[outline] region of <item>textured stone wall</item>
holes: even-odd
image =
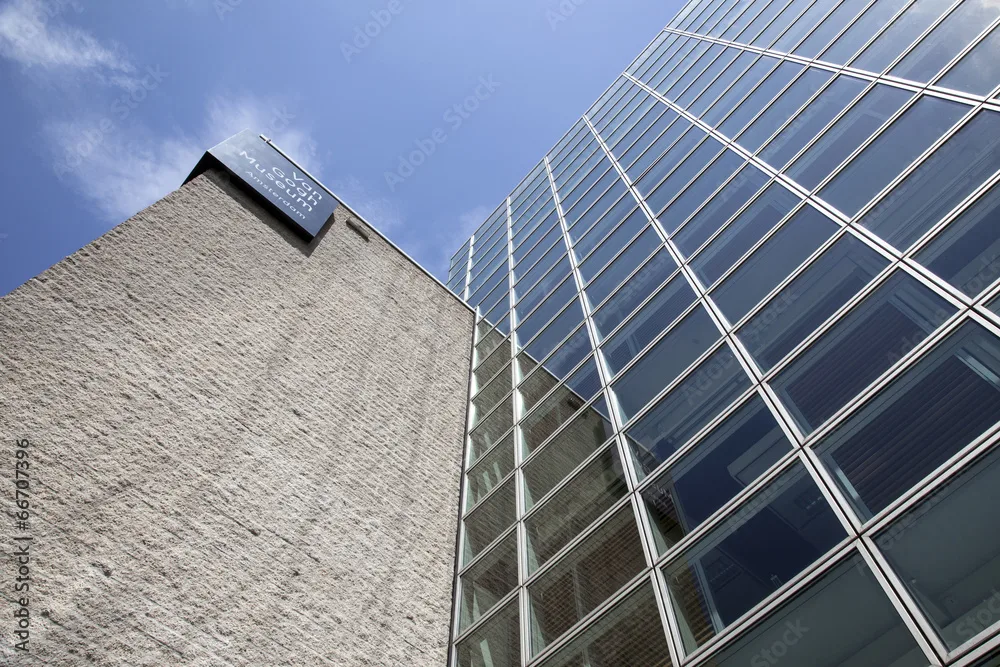
[[[471,312],[376,234],[367,241],[345,223],[344,208],[323,238],[309,247],[215,173],[201,176],[0,300],[0,462],[3,510],[0,621],[0,663],[63,665],[320,665],[416,666],[445,664],[451,608],[458,495],[473,321]],[[29,656],[13,651],[13,475],[15,440],[29,439],[32,500]]]

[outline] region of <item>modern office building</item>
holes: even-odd
[[[689,666],[903,667],[1000,665],[1000,431],[1000,5],[994,0],[692,0],[482,224],[452,258],[448,286],[477,310],[451,660],[460,667],[634,667]]]

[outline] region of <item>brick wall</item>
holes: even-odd
[[[471,312],[376,234],[367,241],[345,224],[344,208],[323,238],[308,247],[216,173],[201,176],[0,300],[0,470],[12,477],[14,440],[29,438],[33,497],[30,655],[15,655],[14,664],[83,665],[441,665],[445,662],[452,593],[456,520],[473,322]],[[12,525],[3,525],[0,630],[3,656],[13,655]],[[0,481],[5,512],[12,510],[12,482]]]

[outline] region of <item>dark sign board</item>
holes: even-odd
[[[221,167],[235,177],[237,183],[280,218],[293,225],[301,235],[310,240],[318,234],[332,215],[338,203],[328,192],[259,136],[247,129],[208,150],[185,182],[189,181],[212,166]]]

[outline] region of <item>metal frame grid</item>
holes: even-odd
[[[908,81],[887,74],[967,0],[956,0],[901,51],[882,72],[864,72],[849,65],[920,0],[907,0],[840,64],[822,60],[822,55],[864,17],[874,0],[861,5],[810,59],[793,53],[849,0],[834,2],[786,52],[769,49],[822,4],[796,0],[691,0],[506,199],[507,306],[512,322],[502,344],[475,362],[500,351],[508,361],[480,389],[511,367],[511,391],[479,420],[470,408],[469,427],[510,404],[514,426],[495,440],[494,448],[514,437],[514,469],[462,516],[468,516],[513,479],[517,507],[508,527],[476,557],[460,564],[456,577],[450,664],[457,664],[457,646],[484,626],[514,599],[520,610],[520,666],[538,665],[581,636],[626,596],[651,581],[673,665],[705,664],[775,610],[852,555],[861,555],[930,664],[969,666],[1000,647],[999,624],[950,651],[873,540],[873,536],[961,474],[1000,443],[1000,423],[969,443],[916,485],[866,521],[859,516],[813,447],[966,322],[973,321],[1000,338],[1000,316],[987,306],[1000,297],[1000,280],[971,298],[921,265],[914,257],[946,227],[1000,181],[1000,170],[988,178],[908,247],[899,250],[857,223],[982,110],[1000,111],[996,88],[981,96],[937,85],[961,59],[1000,27],[999,14],[926,82]],[[800,465],[812,478],[846,532],[844,541],[691,653],[686,651],[662,571],[791,467]],[[821,425],[805,434],[770,382],[895,274],[905,273],[950,305],[955,312]],[[642,495],[666,469],[689,453],[717,427],[755,397],[760,398],[794,448],[667,551],[659,555]],[[535,302],[530,313],[518,313],[514,274],[514,237],[524,240],[548,218],[548,196],[554,207],[564,253],[544,272],[551,274],[566,256],[583,318],[548,354],[555,355],[567,341],[585,330],[591,349],[526,411],[520,400],[517,355],[533,341],[518,341],[517,325],[532,314],[554,305],[547,323],[536,330],[534,341],[572,305]],[[536,655],[531,655],[530,601],[527,589],[626,505],[632,507],[646,561],[645,570]],[[740,327],[763,311],[780,292],[804,273],[835,243],[849,235],[886,260],[886,267],[770,369],[762,370],[737,334]],[[686,258],[674,240],[744,167],[727,176],[670,234],[635,184],[677,145],[680,135],[666,148],[655,143],[682,120],[705,134],[649,191],[670,178],[709,136],[723,148],[681,186],[664,211],[724,154],[732,152],[767,176],[764,185]],[[715,353],[728,348],[750,381],[749,388],[642,479],[624,434]],[[852,217],[841,212],[817,195],[924,96],[966,104],[965,114]],[[619,455],[628,492],[534,572],[529,572],[526,521],[600,456],[614,449]],[[731,323],[713,299],[713,293],[807,205],[836,225],[836,231],[742,317]],[[628,419],[620,412],[612,386],[692,312],[703,307],[716,327],[720,338]],[[812,189],[804,188],[784,171],[862,100],[877,83],[909,91],[914,95]],[[591,303],[587,291],[646,230],[653,230],[676,266],[604,337],[598,332],[593,313],[628,288],[633,277],[657,256],[656,250],[640,261],[600,303]],[[785,61],[804,67],[771,95],[742,127],[746,129],[809,70],[825,70],[831,75],[753,152],[717,129]],[[690,264],[774,183],[794,194],[800,201],[711,285],[704,285]],[[568,429],[573,420],[603,401],[615,435],[578,462],[573,470],[527,508],[524,467]],[[459,633],[462,576],[513,531],[518,543],[518,586]],[[697,299],[613,374],[601,348],[677,277],[683,277]],[[759,153],[844,73],[868,83],[782,168],[768,163]],[[698,84],[696,99],[725,77],[735,58],[704,82],[700,77],[731,48],[776,61],[714,124],[703,120],[704,113],[737,87],[748,68],[735,76],[697,116],[675,100]],[[527,453],[519,424],[593,360],[602,389]],[[617,206],[602,199],[617,183],[625,184],[624,198],[633,197],[646,220],[588,281],[579,266],[631,218],[629,213],[601,233],[601,239],[579,258],[573,247]],[[640,145],[659,152],[634,179],[616,155],[619,144],[649,114],[656,115],[620,154]],[[587,230],[575,229],[563,204],[566,197],[589,200],[579,218],[604,201]],[[478,231],[452,260],[452,281],[466,252],[465,298],[475,267]],[[756,27],[747,42],[769,34],[765,47],[739,41],[750,25]],[[677,116],[651,137],[645,137],[668,110]],[[483,227],[491,246],[497,241],[491,218]],[[697,44],[726,46],[709,58]],[[487,449],[475,460],[466,452],[467,471],[491,453]],[[618,177],[591,197],[612,170]],[[464,531],[460,530],[458,559],[464,552]],[[475,373],[470,378],[470,398],[477,391]],[[544,359],[527,376],[544,372]],[[613,132],[618,134],[612,147],[604,139]],[[477,332],[484,314],[477,310]],[[737,35],[725,38],[739,24]]]

